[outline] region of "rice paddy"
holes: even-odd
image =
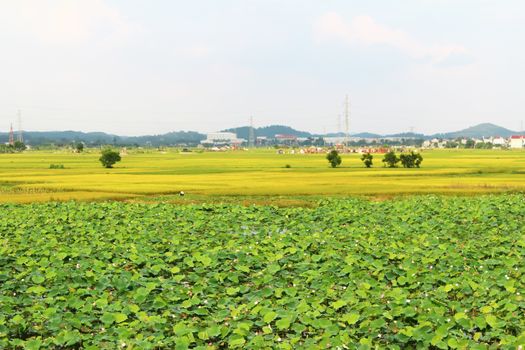
[[[504,150],[436,150],[423,152],[424,160],[421,169],[385,168],[381,164],[382,155],[375,155],[373,168],[367,170],[359,159],[359,154],[343,154],[343,165],[335,170],[329,167],[324,154],[279,154],[273,149],[224,152],[181,152],[177,149],[131,151],[112,169],[104,169],[99,162],[99,150],[92,149],[80,154],[68,152],[30,151],[20,154],[0,154],[0,202],[28,203],[33,202],[75,200],[87,201],[100,200],[115,200],[193,202],[234,201],[260,202],[275,201],[292,205],[324,196],[358,196],[386,197],[417,194],[439,194],[470,195],[488,193],[525,192],[525,152]],[[49,169],[51,164],[63,164],[65,169]],[[183,191],[188,195],[179,199],[178,192]]]

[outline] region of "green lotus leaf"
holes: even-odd
[[[44,282],[45,281],[45,277],[41,275],[33,275],[32,277],[32,281],[37,284],[40,284]]]
[[[29,350],[38,350],[41,348],[42,344],[42,340],[40,339],[33,339],[26,341],[23,345],[24,349]]]
[[[355,324],[359,321],[360,317],[361,316],[357,313],[350,313],[348,314],[347,314],[343,317],[344,321],[350,325],[354,325]]]
[[[499,326],[498,318],[495,316],[491,314],[488,314],[485,316],[485,320],[488,325],[493,328],[498,328]]]
[[[241,337],[232,337],[228,342],[229,346],[233,347],[234,348],[243,346],[246,342],[245,338]]]
[[[265,323],[269,323],[273,321],[278,315],[277,313],[273,311],[270,311],[265,314],[264,313],[263,319]]]
[[[276,321],[276,327],[281,330],[288,329],[290,326],[292,321],[291,318],[287,317],[283,318],[282,318]]]

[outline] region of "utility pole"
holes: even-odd
[[[250,120],[249,136],[248,143],[249,147],[254,147],[255,143],[255,135],[253,123],[253,115],[252,117],[251,115]]]
[[[23,143],[22,123],[21,114],[20,110],[18,110],[18,141]]]
[[[524,128],[523,130],[524,124],[522,119],[520,122],[520,129],[518,133],[519,138],[521,142],[521,147],[525,147],[525,137]]]
[[[349,110],[350,108],[349,103],[349,99],[348,95],[346,95],[345,102],[345,144],[348,148],[349,140],[349,116],[350,112]]]
[[[13,146],[14,144],[14,134],[13,125],[11,122],[9,137],[9,145]]]

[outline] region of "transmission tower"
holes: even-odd
[[[248,141],[249,147],[254,147],[255,143],[255,135],[253,123],[253,116],[251,116],[250,119],[249,137]]]
[[[350,106],[349,99],[348,95],[346,95],[345,102],[345,145],[348,146],[349,142],[349,124],[350,110]]]
[[[18,110],[18,141],[23,143],[22,123],[21,114],[20,110]]]
[[[14,144],[14,132],[12,123],[10,127],[9,140],[9,144],[13,146]]]

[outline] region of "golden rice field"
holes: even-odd
[[[137,200],[154,201],[158,200],[180,202],[225,200],[230,201],[264,201],[274,199],[293,205],[294,201],[320,197],[325,195],[334,196],[361,195],[380,197],[411,194],[470,194],[525,191],[525,151],[485,150],[445,150],[425,151],[422,169],[382,168],[381,155],[375,155],[373,169],[364,168],[357,153],[344,155],[341,168],[331,169],[322,154],[277,154],[274,149],[227,152],[223,153],[205,152],[180,153],[176,148],[163,151],[131,151],[112,169],[104,169],[98,161],[98,150],[90,150],[82,155],[69,152],[30,151],[20,154],[0,154],[0,202],[16,202],[20,203],[55,200]],[[49,169],[50,164],[63,164],[66,169]],[[188,195],[180,199],[177,193],[182,190]],[[292,167],[285,168],[286,163]]]

